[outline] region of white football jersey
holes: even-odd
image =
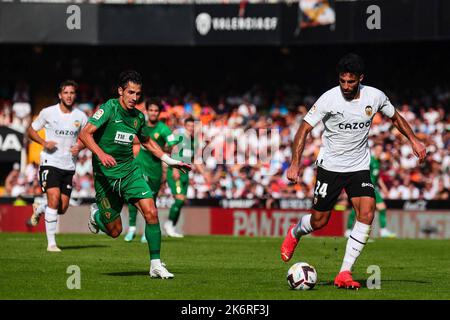
[[[86,124],[88,119],[85,113],[74,107],[70,113],[63,113],[58,104],[43,109],[37,118],[33,121],[31,125],[34,130],[38,131],[45,127],[46,141],[52,141],[56,142],[56,149],[52,151],[49,151],[45,149],[40,153],[40,166],[51,166],[66,170],[75,170],[76,162],[76,157],[73,157],[70,151],[71,147],[75,145],[79,134],[81,130]]]
[[[370,162],[370,151],[368,143],[369,130],[374,116],[379,110],[389,118],[394,116],[395,112],[395,108],[390,102],[387,96],[381,91],[370,86],[360,85],[360,97],[351,101],[346,101],[342,94],[339,86],[333,88],[323,94],[316,102],[303,119],[313,127],[321,120],[325,128],[322,137],[322,145],[315,164],[329,171],[340,172],[353,172],[363,170],[369,170]]]

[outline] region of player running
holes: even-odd
[[[339,85],[324,93],[315,103],[303,120],[296,134],[292,148],[292,161],[287,173],[288,179],[297,183],[299,175],[300,160],[304,149],[307,135],[320,120],[325,126],[322,146],[316,160],[317,172],[313,203],[312,214],[304,215],[297,224],[290,227],[281,247],[281,259],[286,262],[290,260],[301,236],[306,235],[325,226],[330,218],[330,212],[342,190],[345,190],[356,211],[356,222],[348,239],[344,259],[339,273],[333,283],[340,288],[360,289],[360,284],[353,280],[351,271],[354,264],[368,240],[375,209],[375,194],[369,171],[370,159],[370,152],[368,144],[368,133],[375,113],[380,111],[391,119],[392,123],[409,141],[414,153],[422,163],[427,153],[425,147],[415,135],[406,121],[395,109],[384,93],[375,88],[362,85],[364,66],[362,59],[354,54],[348,54],[341,59],[337,66]]]
[[[87,148],[93,152],[93,159],[94,185],[96,193],[96,203],[91,206],[91,214],[88,225],[92,232],[97,233],[99,229],[115,239],[122,233],[122,222],[120,216],[121,209],[125,202],[134,204],[142,214],[146,222],[145,233],[149,248],[150,256],[150,276],[166,279],[175,277],[165,267],[160,261],[161,233],[157,211],[153,197],[153,193],[143,176],[141,170],[134,161],[133,150],[133,140],[136,135],[143,146],[164,162],[181,170],[190,170],[190,166],[171,158],[161,150],[160,146],[152,139],[145,122],[145,116],[135,108],[141,97],[142,82],[140,74],[135,71],[127,71],[120,74],[118,89],[119,98],[109,100],[98,109],[81,132],[80,138]]]
[[[372,183],[374,186],[376,209],[379,213],[380,235],[383,238],[395,238],[396,234],[389,230],[386,226],[386,205],[377,187],[380,186],[384,193],[387,194],[387,189],[382,179],[379,178],[380,168],[381,167],[380,158],[384,147],[380,144],[376,144],[373,149],[373,154],[370,160],[370,174]],[[347,238],[350,236],[351,232],[354,222],[356,213],[353,207],[348,218],[347,225],[347,229],[345,235]]]
[[[164,225],[164,229],[169,237],[183,238],[182,234],[176,231],[175,227],[179,219],[180,214],[186,200],[189,183],[189,173],[181,171],[175,168],[168,168],[167,175],[167,181],[175,200],[169,211],[169,218]],[[177,141],[181,141],[173,148],[173,154],[175,159],[188,163],[193,163],[195,150],[194,123],[194,119],[191,117],[187,117],[184,122],[184,131],[181,135],[177,136]],[[202,166],[194,164],[195,167],[205,178],[206,176]]]
[[[135,161],[141,169],[145,179],[150,188],[154,193],[154,198],[155,203],[161,184],[163,172],[162,161],[152,153],[143,147],[135,137],[135,143],[134,147],[138,148]],[[152,139],[163,149],[166,145],[170,148],[178,143],[174,135],[166,124],[158,120],[161,111],[159,103],[156,101],[150,101],[146,103],[148,120],[147,125],[148,127],[147,131]],[[124,240],[128,242],[134,239],[136,231],[136,226],[137,208],[132,204],[128,204],[129,216],[129,229],[124,239]],[[141,242],[147,242],[144,232],[141,239]]]
[[[42,214],[45,213],[46,234],[48,243],[47,252],[58,252],[62,251],[57,247],[55,236],[57,226],[58,214],[64,214],[68,209],[72,186],[72,179],[75,172],[76,160],[79,151],[85,147],[78,139],[81,129],[87,124],[87,116],[78,109],[74,108],[76,96],[77,85],[74,81],[66,80],[60,84],[58,95],[60,102],[55,105],[44,108],[36,119],[31,124],[27,131],[30,139],[40,144],[44,147],[40,155],[39,181],[47,199],[39,203],[35,202],[33,206],[33,213],[27,224],[36,226]],[[45,127],[45,140],[39,136],[38,131]]]

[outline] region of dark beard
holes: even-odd
[[[354,99],[355,99],[356,95],[357,96],[359,88],[359,84],[351,93],[345,94],[343,90],[342,89],[341,87],[341,92],[345,99],[350,101]]]

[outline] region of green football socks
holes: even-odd
[[[185,201],[184,200],[176,199],[173,205],[171,206],[169,214],[169,220],[171,220],[172,221],[174,226],[175,226],[179,218],[181,210],[183,206]]]
[[[145,235],[149,249],[150,255],[150,260],[156,259],[160,259],[161,239],[161,233],[160,226],[159,222],[155,224],[146,224],[145,229]]]

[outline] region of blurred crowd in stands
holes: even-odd
[[[278,89],[272,99],[257,87],[242,94],[230,94],[222,96],[216,103],[209,103],[206,94],[197,97],[176,87],[171,88],[169,95],[160,97],[162,106],[161,119],[174,130],[182,132],[184,119],[192,115],[197,121],[199,135],[195,138],[202,142],[196,152],[200,156],[206,146],[215,152],[204,152],[202,159],[205,170],[205,176],[194,170],[191,174],[191,183],[187,197],[200,199],[211,198],[245,199],[260,198],[312,198],[315,172],[314,162],[321,144],[320,134],[323,129],[321,124],[315,127],[308,139],[303,155],[300,184],[289,184],[285,174],[291,157],[290,146],[297,129],[303,118],[318,96],[299,94],[294,85]],[[386,92],[416,133],[427,145],[428,155],[424,164],[419,165],[404,137],[392,126],[390,120],[379,114],[375,115],[370,133],[369,145],[382,144],[384,149],[381,159],[381,178],[387,187],[383,194],[386,199],[424,199],[428,200],[450,199],[450,111],[450,91],[438,88],[419,99],[407,101],[396,93]],[[9,126],[23,133],[31,121],[32,111],[27,84],[19,81],[11,98],[0,100],[0,125]],[[28,163],[22,173],[18,163],[5,179],[4,196],[35,195],[41,192],[37,178],[38,164]],[[79,154],[72,197],[90,197],[94,196],[91,157],[90,151],[84,150]],[[102,100],[95,88],[85,92],[81,83],[79,90],[77,107],[91,116]],[[170,196],[170,190],[164,182],[159,194]],[[245,161],[240,161],[236,154],[245,154]],[[39,110],[34,110],[35,117]],[[264,155],[262,150],[269,151]]]

